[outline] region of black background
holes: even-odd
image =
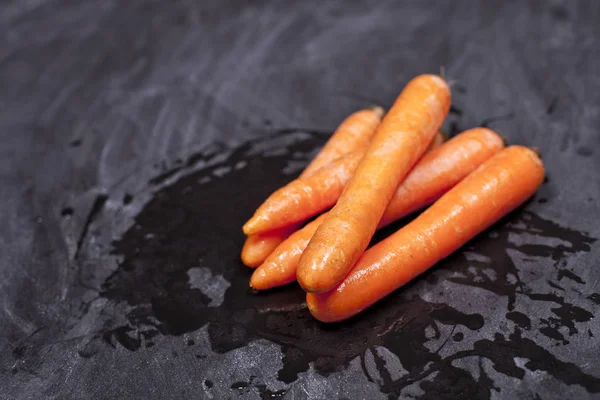
[[[582,399],[600,396],[599,325],[594,315],[600,301],[599,247],[600,141],[600,2],[550,1],[362,1],[245,2],[223,1],[99,1],[9,0],[0,5],[0,349],[0,399],[192,398],[467,398]],[[408,80],[419,73],[438,73],[442,65],[453,85],[453,110],[443,127],[451,133],[486,124],[513,142],[540,148],[549,177],[534,199],[432,270],[359,317],[331,327],[313,321],[303,307],[301,290],[294,286],[257,296],[247,292],[249,272],[237,259],[243,240],[240,227],[267,194],[297,174],[346,114],[374,102],[388,107]]]

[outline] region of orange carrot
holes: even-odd
[[[396,191],[379,224],[378,229],[413,212],[430,204],[450,189],[484,162],[502,149],[504,145],[500,136],[486,128],[474,128],[456,136],[438,148],[426,154],[416,165]],[[314,220],[282,242],[256,271],[252,275],[250,283],[254,289],[263,290],[293,282],[296,278],[296,271],[300,257],[326,214]],[[435,141],[442,135],[437,135]]]
[[[304,178],[312,174],[322,167],[339,158],[342,156],[362,147],[366,147],[374,134],[385,112],[380,106],[373,106],[353,113],[344,120],[332,135],[328,141],[321,150],[304,170],[299,177]]]
[[[243,246],[241,253],[242,262],[247,266],[251,268],[255,268],[262,264],[269,255],[285,240],[294,232],[299,228],[300,224],[294,224],[289,226],[271,231],[248,236]]]
[[[244,234],[250,235],[284,227],[293,223],[303,221],[333,206],[339,197],[363,156],[367,148],[362,148],[340,158],[321,168],[308,177],[295,180],[271,194],[267,199],[256,211],[254,215],[243,227]]]
[[[278,246],[253,273],[250,280],[250,285],[253,289],[262,290],[284,285],[292,282],[296,280],[296,273],[298,262],[303,252],[319,226],[328,213],[324,213],[291,235]]]
[[[381,123],[356,171],[336,204],[319,227],[300,259],[297,272],[298,283],[308,292],[324,292],[330,290],[343,279],[367,247],[383,214],[397,187],[426,150],[446,116],[450,106],[450,90],[447,84],[441,77],[432,75],[420,75],[409,82]]]
[[[313,316],[322,322],[334,322],[346,319],[360,312],[403,285],[458,249],[472,238],[531,197],[542,183],[544,176],[543,164],[535,152],[520,146],[511,146],[491,158],[442,197],[421,215],[406,226],[365,252],[352,270],[339,286],[330,292],[322,294],[307,294],[307,305]]]

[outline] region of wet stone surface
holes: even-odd
[[[583,3],[557,3],[544,9],[529,4],[494,6],[427,5],[373,7],[370,1],[353,10],[332,1],[316,12],[309,4],[232,7],[150,1],[87,3],[81,6],[50,0],[28,5],[8,1],[0,20],[7,33],[0,57],[0,76],[5,83],[0,114],[2,165],[9,171],[3,187],[0,269],[3,274],[0,316],[0,398],[323,398],[408,398],[431,399],[595,398],[600,395],[596,311],[600,302],[598,196],[598,92],[590,79],[599,63],[592,50],[599,36]],[[267,194],[293,178],[319,149],[340,120],[351,111],[373,102],[388,106],[404,82],[417,72],[435,72],[442,63],[455,83],[453,108],[443,128],[452,134],[480,124],[500,131],[509,142],[538,146],[548,169],[547,179],[535,197],[410,284],[349,321],[329,326],[314,320],[305,308],[303,293],[296,284],[257,295],[248,289],[249,270],[240,263],[241,226]],[[439,37],[437,28],[450,15],[465,21]],[[356,41],[365,34],[378,40],[364,43],[366,54],[356,57]],[[407,218],[377,234],[375,242],[408,222]],[[574,72],[559,60],[581,59]],[[526,34],[529,29],[548,34],[541,39]],[[399,28],[395,17],[411,15]],[[553,57],[553,65],[541,64],[543,57]]]

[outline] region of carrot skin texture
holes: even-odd
[[[358,262],[342,283],[329,293],[319,294],[307,293],[307,305],[312,315],[322,322],[337,322],[357,314],[419,275],[458,249],[475,236],[524,202],[533,195],[544,180],[544,168],[539,156],[529,149],[521,146],[510,146],[487,161],[442,197],[421,215],[406,226],[365,252]]]
[[[446,116],[450,106],[450,90],[446,82],[440,77],[432,75],[420,75],[409,82],[381,123],[356,171],[336,204],[319,227],[300,259],[297,272],[297,279],[303,289],[309,292],[324,292],[330,290],[342,280],[367,247],[385,210],[397,187],[426,150]]]
[[[380,106],[373,106],[372,107],[357,111],[346,118],[335,131],[321,150],[304,170],[301,174],[299,178],[305,178],[311,175],[319,169],[324,166],[346,154],[350,153],[357,149],[367,146],[375,133],[380,122],[385,112]]]
[[[299,259],[314,233],[323,220],[326,214],[323,214],[291,235],[279,245],[253,273],[250,280],[250,286],[256,290],[263,290],[291,283],[296,280],[296,271]]]
[[[273,193],[267,199],[256,211],[254,215],[243,227],[244,234],[251,235],[284,227],[291,224],[305,220],[329,208],[335,204],[347,183],[356,169],[367,148],[361,148],[336,160],[307,177],[302,179],[296,179]]]
[[[248,236],[245,241],[241,252],[241,258],[243,263],[250,268],[255,268],[262,264],[271,253],[294,232],[301,226],[298,224],[293,224],[293,225],[275,230]]]
[[[396,191],[385,212],[378,226],[379,229],[430,204],[449,190],[485,161],[503,149],[504,145],[502,138],[490,129],[484,128],[473,128],[454,137],[440,147],[428,152],[416,165]],[[251,286],[259,291],[290,283],[296,279],[296,271],[300,257],[326,214],[320,216],[284,240],[257,269],[251,277]],[[442,135],[438,134],[431,145],[439,145]]]
[[[467,176],[483,163],[504,148],[504,142],[500,135],[487,128],[479,127],[465,131],[451,139],[443,145],[425,154],[422,158],[399,186],[387,207],[378,225],[379,229],[419,209],[432,203]]]

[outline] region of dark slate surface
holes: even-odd
[[[600,301],[600,205],[600,133],[600,2],[551,1],[489,2],[359,2],[104,1],[5,0],[0,9],[0,246],[0,399],[208,398],[420,398],[583,399],[600,397],[600,325],[594,317]],[[240,226],[264,197],[297,173],[345,115],[371,102],[389,106],[409,78],[423,72],[438,72],[442,64],[454,85],[454,110],[444,126],[450,133],[483,124],[498,130],[511,142],[539,147],[546,163],[549,177],[535,198],[434,269],[361,316],[343,324],[326,326],[313,321],[302,306],[303,295],[296,286],[257,296],[247,292],[248,271],[237,260],[242,241]]]

